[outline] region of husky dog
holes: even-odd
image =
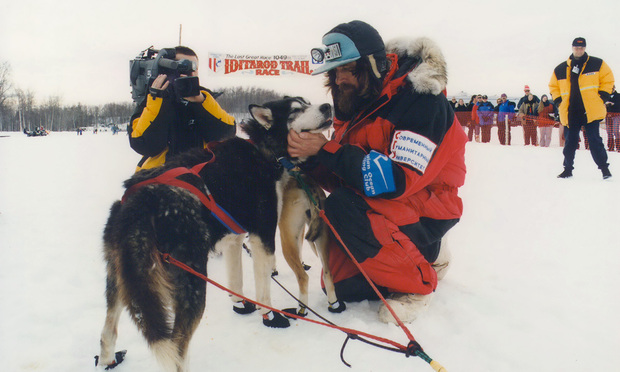
[[[278,192],[281,196],[279,208],[279,226],[281,242],[284,257],[296,276],[299,288],[299,301],[304,304],[308,304],[308,276],[301,258],[301,247],[306,225],[308,230],[305,236],[314,252],[320,258],[323,269],[323,280],[329,304],[328,308],[329,312],[340,313],[346,309],[345,303],[337,299],[328,263],[328,229],[317,212],[324,207],[325,193],[313,179],[300,172],[294,176],[286,171],[278,183]],[[282,108],[276,105],[264,106],[251,105],[250,109],[253,119],[243,124],[242,129],[252,138],[270,137],[277,141],[269,140],[255,142],[259,150],[267,157],[284,158],[288,156],[286,138],[290,129],[300,132],[319,132],[328,128],[331,122],[315,128],[314,123],[324,117],[327,112],[331,113],[331,106],[327,104],[321,105],[317,111],[308,110],[308,102],[301,100],[288,107],[288,101],[281,102]],[[293,309],[285,310],[302,316],[306,316],[306,308],[300,304],[297,310]],[[291,166],[296,166],[309,159],[289,159]],[[287,120],[282,114],[293,111]]]
[[[202,204],[201,196],[210,195],[227,214],[247,232],[253,259],[257,301],[271,307],[269,278],[274,267],[275,235],[279,209],[287,240],[285,254],[290,265],[296,258],[300,263],[299,246],[304,222],[311,226],[308,238],[316,244],[322,261],[327,268],[325,249],[326,229],[316,220],[316,211],[306,212],[309,207],[277,160],[286,156],[286,139],[289,128],[297,131],[322,130],[331,125],[331,105],[313,106],[297,96],[249,108],[254,118],[241,126],[251,141],[235,138],[210,146],[209,150],[193,150],[174,157],[161,167],[138,172],[123,184],[128,190],[123,199],[113,204],[104,232],[104,254],[107,265],[106,299],[107,313],[101,336],[101,351],[98,363],[112,367],[121,361],[114,351],[120,314],[126,307],[165,371],[186,371],[186,357],[188,345],[204,311],[206,283],[201,279],[163,261],[162,254],[168,254],[206,276],[208,252],[216,249],[224,252],[231,290],[242,295],[241,247],[246,235],[235,233]],[[207,164],[191,172],[187,171],[175,178],[191,185],[201,193],[166,183],[150,183],[137,188],[137,184],[170,174],[169,170],[187,169],[203,163]],[[264,324],[271,327],[288,327],[289,320],[267,309],[261,309]],[[237,313],[250,313],[256,308],[233,295],[234,308]],[[300,292],[307,297],[307,279],[294,267],[300,282]],[[326,285],[333,290],[328,298],[331,304],[336,302],[333,285]],[[325,281],[331,283],[328,271]],[[325,195],[316,194],[319,201]]]

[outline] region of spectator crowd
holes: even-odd
[[[451,98],[450,103],[453,108],[460,123],[467,132],[469,141],[489,143],[492,135],[491,129],[497,126],[497,136],[501,145],[510,145],[512,138],[512,127],[521,126],[523,130],[524,144],[543,147],[549,147],[552,138],[553,128],[558,128],[559,144],[564,146],[564,127],[560,124],[558,110],[552,99],[547,94],[543,94],[540,98],[532,93],[528,85],[524,85],[524,94],[516,103],[510,100],[504,92],[493,104],[487,95],[479,94],[473,95],[467,104],[463,99]],[[607,150],[620,152],[620,97],[615,88],[607,102],[607,116],[604,122],[607,135]],[[584,146],[588,149],[588,140],[584,133]]]

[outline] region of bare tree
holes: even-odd
[[[100,114],[103,122],[109,125],[128,123],[132,114],[135,109],[134,105],[130,103],[110,103],[103,105]]]
[[[61,104],[62,100],[60,96],[51,96],[40,109],[43,120],[45,124],[44,125],[46,128],[52,131],[61,130]]]
[[[12,87],[10,78],[11,70],[10,66],[8,62],[2,62],[0,65],[0,130],[7,130],[11,129],[8,127],[12,110],[11,109],[9,100],[10,96],[9,93]]]
[[[16,93],[18,102],[17,106],[18,110],[19,126],[20,131],[24,129],[32,130],[37,124],[35,112],[35,100],[33,92],[29,90],[25,92],[21,89],[17,89]]]
[[[225,88],[217,98],[218,103],[229,113],[234,116],[238,120],[249,117],[248,108],[249,104],[261,104],[270,101],[282,98],[282,95],[274,91],[260,88],[252,87],[248,88],[244,87]]]

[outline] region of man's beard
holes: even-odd
[[[336,109],[337,117],[342,120],[349,120],[357,113],[363,109],[372,101],[377,97],[373,96],[369,96],[368,94],[364,94],[360,89],[348,84],[341,84],[343,85],[333,87],[332,94]]]

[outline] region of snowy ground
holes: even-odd
[[[408,327],[428,354],[451,371],[617,371],[620,364],[620,300],[617,292],[620,287],[620,240],[617,231],[620,200],[620,153],[610,153],[612,180],[604,181],[587,151],[579,150],[573,179],[558,180],[562,159],[555,129],[552,148],[525,147],[516,127],[513,147],[470,142],[466,154],[468,171],[466,184],[461,190],[466,212],[451,234],[453,268],[439,286],[430,310]],[[93,356],[99,353],[99,335],[105,317],[104,268],[101,251],[101,235],[110,204],[122,194],[121,182],[131,175],[138,157],[129,147],[125,135],[57,133],[41,138],[28,138],[20,133],[0,133],[0,358],[3,371],[95,372]],[[228,295],[209,285],[206,312],[189,350],[191,371],[432,371],[430,366],[418,358],[410,358],[352,341],[344,353],[352,369],[341,364],[339,353],[344,337],[341,332],[298,321],[286,330],[264,328],[258,315],[240,316],[232,312]],[[377,321],[378,302],[350,304],[347,311],[338,315],[328,314],[319,284],[320,264],[307,248],[303,260],[312,265],[310,304],[335,323],[407,344],[407,339],[401,329]],[[158,365],[126,314],[121,320],[117,349],[128,349],[127,359],[115,372],[158,371]],[[294,275],[278,255],[279,280],[296,293]],[[273,283],[274,305],[281,308],[294,306],[293,300]],[[223,283],[224,273],[221,256],[209,261],[209,276]],[[250,259],[245,254],[246,294],[253,295]]]

